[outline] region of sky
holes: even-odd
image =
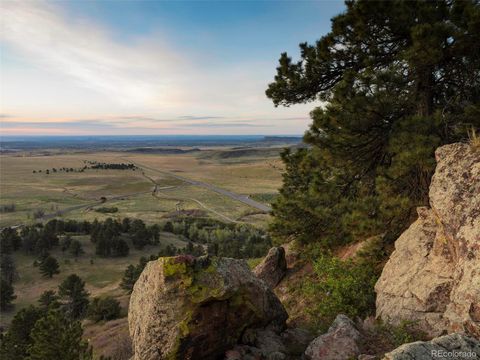
[[[286,50],[295,60],[299,57],[298,44],[305,41],[313,43],[330,30],[330,18],[344,11],[343,1],[246,1],[58,1],[54,2],[1,0],[0,6],[0,128],[2,135],[99,135],[228,134],[301,135],[310,124],[309,113],[319,102],[276,108],[265,95],[265,90],[274,77],[280,54]]]

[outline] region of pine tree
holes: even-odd
[[[39,303],[41,308],[45,310],[56,308],[60,307],[59,298],[55,291],[51,290],[45,290],[41,295],[38,301]]]
[[[285,52],[281,56],[274,82],[269,85],[266,94],[275,104],[287,106],[317,100],[325,101],[325,105],[311,112],[312,124],[304,137],[309,148],[284,152],[282,157],[286,167],[283,186],[273,208],[274,221],[271,229],[273,234],[282,240],[294,237],[304,242],[320,241],[329,246],[385,232],[393,239],[413,219],[415,206],[428,204],[428,186],[435,167],[434,150],[440,145],[460,140],[465,136],[467,127],[480,127],[480,55],[478,23],[480,7],[477,1],[394,1],[376,2],[361,0],[348,2],[346,11],[332,19],[332,30],[315,44],[301,43],[301,59],[295,63]]]
[[[126,269],[120,285],[122,289],[126,290],[129,294],[133,291],[133,287],[135,283],[138,278],[137,270],[136,270],[135,266],[130,264]]]
[[[129,252],[129,247],[127,243],[124,239],[120,238],[119,238],[113,241],[113,247],[112,251],[114,256],[123,257],[128,256]]]
[[[28,352],[28,348],[32,343],[31,332],[36,322],[44,315],[43,311],[36,307],[32,306],[21,310],[16,313],[6,333],[5,333],[1,342],[0,353],[0,358],[3,360],[11,360],[26,359]]]
[[[0,234],[0,254],[7,254],[17,250],[21,247],[21,239],[16,230],[11,228],[12,227],[7,227],[2,230]]]
[[[41,274],[45,277],[47,277],[52,278],[54,274],[58,274],[60,273],[58,261],[53,257],[49,255],[48,256],[44,258],[41,262],[39,267]]]
[[[50,310],[46,316],[38,320],[32,330],[31,335],[32,343],[29,347],[28,351],[29,353],[28,360],[42,360],[51,359],[74,360],[85,360],[93,358],[87,343],[82,339],[83,331],[80,322],[70,320],[59,310]]]
[[[77,257],[84,253],[82,246],[82,244],[77,240],[73,240],[69,246],[68,250],[70,254],[74,256],[75,257]]]
[[[76,319],[81,318],[85,313],[88,307],[89,302],[88,298],[89,294],[85,289],[85,283],[77,274],[71,274],[59,285],[59,289],[58,293],[60,298],[63,302],[65,306],[67,313],[71,318]]]
[[[14,289],[12,285],[4,279],[2,278],[0,281],[0,310],[6,310],[10,307],[12,302],[16,297],[16,295],[14,295]]]
[[[12,284],[17,276],[17,273],[15,264],[13,259],[11,256],[6,254],[2,254],[0,258],[0,272],[1,278],[8,282],[10,284]]]
[[[87,314],[88,318],[96,322],[102,321],[106,321],[115,319],[119,317],[121,312],[121,309],[119,301],[109,296],[100,298],[95,297],[89,306]]]

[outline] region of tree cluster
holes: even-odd
[[[255,258],[264,256],[272,244],[269,236],[261,230],[247,224],[227,224],[213,219],[205,218],[196,219],[194,218],[187,218],[164,224],[164,230],[168,227],[174,233],[182,236],[197,244],[201,244],[206,246],[209,254],[217,256],[239,258]],[[188,252],[196,256],[197,255],[191,245],[187,245],[192,249]]]

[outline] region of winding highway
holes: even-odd
[[[262,203],[256,201],[245,195],[238,194],[233,192],[216,186],[208,183],[203,182],[190,179],[184,177],[168,171],[156,169],[140,163],[134,162],[130,159],[127,160],[132,163],[141,168],[145,169],[173,177],[186,183],[196,186],[204,188],[217,193],[228,197],[232,199],[243,203],[256,209],[267,213],[271,211],[270,207]]]

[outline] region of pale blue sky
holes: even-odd
[[[273,77],[280,53],[286,51],[298,58],[298,44],[305,41],[313,42],[329,31],[331,17],[343,11],[345,6],[341,1],[112,1],[12,2],[2,1],[0,6],[3,14],[0,19],[0,82],[1,88],[0,99],[2,130],[4,134],[223,134],[302,134],[309,122],[308,113],[316,104],[299,105],[288,108],[275,108],[263,93]]]

